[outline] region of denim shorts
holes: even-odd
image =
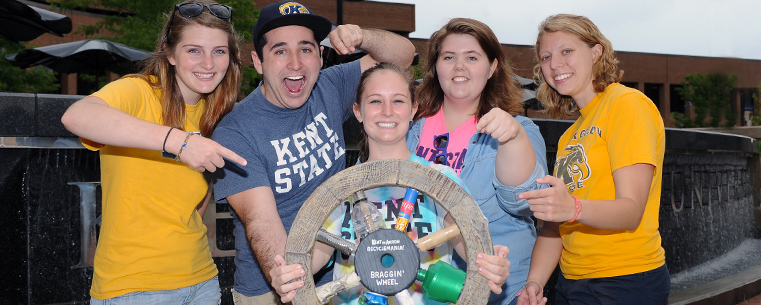
[[[180,304],[187,305],[219,305],[221,302],[221,293],[217,275],[213,278],[198,284],[182,288],[171,290],[149,291],[138,291],[104,300],[100,300],[91,298],[90,305],[120,305],[143,304],[153,304],[157,305],[161,304],[172,305]]]
[[[572,280],[566,279],[561,273],[556,286],[555,305],[573,304],[600,305],[639,305],[643,304],[654,305],[667,305],[671,284],[667,266],[665,265],[649,271],[628,275],[613,277]]]

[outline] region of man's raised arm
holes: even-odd
[[[340,25],[329,34],[330,41],[336,51],[340,54],[348,54],[360,48],[370,56],[365,56],[361,59],[361,69],[363,71],[373,66],[379,62],[389,62],[403,68],[409,67],[413,61],[415,49],[413,44],[406,38],[394,33],[388,31],[377,29],[363,29],[356,25]]]

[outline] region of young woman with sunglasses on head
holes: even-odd
[[[402,159],[428,166],[441,172],[461,185],[461,181],[453,169],[424,159],[413,154],[407,148],[406,137],[409,126],[418,106],[414,98],[412,78],[408,72],[392,64],[381,63],[376,66],[368,69],[361,76],[353,109],[354,115],[363,126],[362,138],[359,144],[360,162],[365,162],[386,159]],[[441,207],[427,197],[421,195],[422,201],[418,201],[407,226],[407,233],[414,241],[425,235],[418,235],[423,232],[430,233],[440,230],[454,222]],[[287,265],[282,257],[277,256],[275,262],[279,267],[271,269],[272,285],[281,297],[282,302],[289,302],[295,295],[295,290],[303,285],[303,281],[290,281],[302,276],[303,269],[299,264]],[[495,255],[481,254],[475,263],[481,267],[479,273],[496,283],[503,283],[508,276],[510,263],[507,259],[508,249],[502,245],[494,248]],[[379,208],[382,215],[391,215],[399,211],[407,188],[395,187],[383,187],[364,191],[364,195]],[[331,214],[326,222],[325,229],[331,233],[355,242],[353,228],[348,226],[351,218],[352,207],[350,202],[346,202],[349,206],[341,205]],[[420,252],[421,268],[427,269],[431,265],[439,261],[449,262],[453,248],[464,254],[464,246],[462,238],[457,238],[430,251]],[[357,304],[364,288],[360,286],[341,292],[331,300],[332,304]],[[335,279],[354,271],[353,258],[344,258],[339,255],[336,259],[333,275]],[[409,290],[413,304],[443,304],[424,297],[420,282],[415,282]],[[334,249],[320,243],[315,243],[315,251],[323,254],[315,257],[329,258]],[[397,219],[386,219],[386,228],[394,228]],[[322,266],[328,262],[326,258],[324,262],[313,262],[313,266]],[[406,304],[400,300],[393,304]],[[418,232],[417,227],[424,228]]]
[[[530,256],[536,234],[528,203],[517,198],[517,194],[540,187],[535,180],[546,174],[545,145],[538,128],[531,120],[520,116],[522,91],[496,37],[489,27],[479,21],[463,18],[454,18],[431,36],[426,57],[425,76],[416,93],[420,106],[407,138],[408,148],[423,158],[448,165],[457,171],[488,220],[493,244],[509,246],[510,276],[497,293],[491,295],[489,304],[510,304],[524,285],[528,273]],[[467,267],[465,262],[455,256],[454,261],[462,268]]]
[[[658,230],[662,169],[665,147],[664,125],[657,107],[641,92],[619,84],[623,71],[619,71],[612,44],[587,17],[562,14],[548,17],[540,26],[535,48],[536,56],[535,77],[541,81],[537,96],[553,118],[566,117],[577,110],[580,116],[559,139],[554,174],[538,181],[551,187],[518,195],[528,200],[536,218],[546,221],[534,249],[528,283],[519,300],[522,305],[546,304],[542,289],[559,263],[561,272],[555,290],[555,304],[667,304],[670,291],[670,279]]]
[[[219,304],[220,292],[217,276],[218,271],[212,259],[202,218],[211,195],[210,182],[203,175],[204,170],[212,172],[224,165],[224,158],[243,165],[247,161],[208,138],[222,116],[231,110],[237,99],[241,79],[238,38],[231,24],[232,8],[204,0],[196,0],[176,5],[168,19],[156,48],[143,73],[126,76],[107,85],[97,92],[73,104],[61,118],[68,130],[79,136],[86,147],[101,152],[101,183],[103,191],[102,224],[94,264],[91,304],[155,304],[160,303]]]

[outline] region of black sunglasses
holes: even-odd
[[[447,151],[446,149],[448,145],[448,133],[446,133],[441,135],[435,136],[433,142],[433,146],[441,152],[432,159],[433,163],[438,164],[449,165],[447,159]]]
[[[213,15],[221,19],[226,19],[231,22],[232,12],[233,9],[229,6],[221,4],[190,3],[182,3],[180,4],[176,4],[175,7],[183,17],[190,18],[196,17],[202,13],[204,8],[208,8],[209,12]]]

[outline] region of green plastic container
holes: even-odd
[[[422,282],[422,289],[426,298],[434,301],[443,302],[456,303],[461,292],[466,278],[466,274],[463,270],[457,269],[445,262],[439,261],[427,269],[419,269],[417,275],[417,280]]]

